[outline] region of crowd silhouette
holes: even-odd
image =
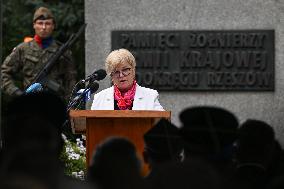
[[[0,189],[34,188],[47,189],[52,188],[56,189],[67,188],[87,188],[84,183],[64,175],[63,165],[59,158],[59,156],[63,148],[62,126],[67,118],[66,106],[63,100],[55,94],[44,92],[33,93],[17,97],[8,104],[5,126],[3,129],[3,148],[1,149],[0,174]]]
[[[54,94],[43,92],[24,95],[16,98],[9,103],[3,131],[3,145],[0,155],[0,189],[54,189],[69,188],[124,189],[170,189],[174,188],[207,189],[231,188],[250,189],[277,189],[284,188],[284,157],[282,148],[276,138],[273,127],[264,121],[251,119],[241,123],[233,113],[221,107],[205,106],[188,107],[181,112],[179,117],[182,124],[179,128],[166,119],[159,120],[144,136],[145,147],[142,160],[138,157],[135,146],[129,139],[115,136],[103,141],[96,147],[85,180],[81,181],[64,175],[63,164],[58,158],[63,148],[62,131],[62,126],[68,118],[64,101]],[[142,161],[149,164],[149,174],[145,176],[141,174]]]

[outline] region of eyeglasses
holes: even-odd
[[[111,77],[115,77],[118,78],[122,75],[121,74],[124,76],[128,76],[131,72],[131,68],[125,68],[120,71],[116,71],[111,73]]]

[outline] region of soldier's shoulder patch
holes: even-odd
[[[20,44],[19,44],[15,47],[13,48],[12,52],[14,52],[18,49],[21,48],[22,44],[21,42]]]
[[[29,43],[31,42],[21,42],[21,43],[17,45],[17,46],[13,48],[12,52],[15,52],[16,50],[25,49],[27,47],[29,47]]]

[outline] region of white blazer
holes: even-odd
[[[132,110],[158,110],[162,111],[164,110],[162,106],[160,104],[158,99],[159,95],[157,91],[149,88],[142,87],[137,84],[136,89]],[[114,88],[112,85],[112,87],[105,89],[98,93],[94,95],[94,98],[92,103],[91,110],[114,110]]]

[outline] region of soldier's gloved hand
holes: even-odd
[[[20,96],[24,94],[24,92],[19,89],[17,89],[13,94],[13,96]]]

